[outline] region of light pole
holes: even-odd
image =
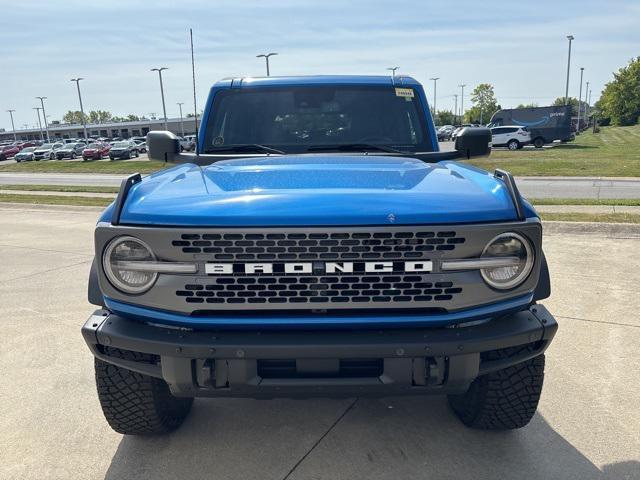
[[[437,111],[436,108],[436,98],[437,98],[436,94],[437,84],[437,80],[439,80],[439,77],[434,77],[429,79],[432,80],[434,85],[433,102],[433,115],[435,116]]]
[[[81,119],[83,127],[84,135],[84,140],[88,139],[88,135],[86,125],[86,118],[84,112],[79,83],[79,82],[84,79],[82,77],[78,77],[78,78],[71,79],[71,81],[76,83],[79,101],[81,114]]]
[[[10,109],[6,111],[10,114],[12,127],[14,139],[15,142],[17,139],[15,131],[15,127],[14,123],[13,114],[15,111],[14,109]]]
[[[460,111],[461,115],[461,123],[464,123],[464,87],[467,85],[465,84],[460,84],[459,86],[461,89],[461,107]]]
[[[178,107],[179,105],[180,118],[181,132],[181,136],[184,137],[184,126],[183,122],[182,105],[185,103],[183,102],[177,102]]]
[[[580,85],[579,89],[578,110],[578,116],[577,121],[576,132],[580,132],[580,123],[582,107],[582,86],[584,67],[580,67]]]
[[[591,90],[589,90],[589,82],[586,82],[585,99],[585,119],[587,123],[587,128],[589,124],[588,114],[588,111],[590,107]]]
[[[161,93],[163,110],[165,131],[166,130],[168,130],[168,126],[167,119],[165,102],[163,86],[162,75],[162,71],[168,69],[168,67],[162,67],[158,68],[152,68],[151,71],[157,71],[159,76],[160,87]]]
[[[454,110],[454,126],[456,123],[458,110],[457,112],[457,103],[458,95],[456,94],[454,94],[455,103]]]
[[[278,55],[278,53],[276,52],[271,52],[267,54],[262,54],[256,55],[256,58],[265,58],[266,66],[266,71],[267,77],[270,76],[269,59],[272,56]]]
[[[40,131],[41,140],[44,141],[44,136],[42,128],[41,120],[40,119],[40,115],[39,110],[40,112],[41,107],[33,107],[37,112],[38,119],[38,123]]]
[[[50,140],[47,117],[44,105],[44,99],[47,99],[47,97],[35,97],[35,98],[40,100],[42,108],[44,121],[45,125],[46,134],[47,142],[51,141]]]
[[[572,41],[574,40],[574,36],[568,34],[566,38],[569,40],[568,54],[567,69],[566,81],[565,98],[565,105],[569,104],[568,103],[569,77],[570,79],[570,69],[571,49]]]
[[[393,67],[387,67],[387,71],[388,70],[392,72],[392,77],[395,77],[395,73],[398,68],[399,70],[399,67],[397,66]]]

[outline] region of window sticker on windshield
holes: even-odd
[[[409,88],[395,88],[395,90],[396,96],[403,97],[409,99],[414,97],[414,93],[413,89]]]

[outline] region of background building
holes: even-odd
[[[115,122],[100,124],[87,124],[87,132],[89,137],[126,138],[137,136],[144,136],[151,130],[164,130],[164,119],[145,119],[145,120],[126,122]],[[49,124],[49,135],[51,140],[70,138],[84,138],[83,126],[74,124]],[[16,129],[15,133],[18,140],[38,140],[42,137],[39,127],[29,129]],[[182,128],[180,118],[169,118],[167,122],[168,130],[180,136],[182,132]],[[195,122],[193,117],[184,117],[183,122],[185,135],[195,134]],[[14,140],[13,131],[0,131],[0,140]],[[46,140],[46,132],[43,125],[42,133]]]

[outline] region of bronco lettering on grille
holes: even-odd
[[[369,273],[404,272],[431,272],[433,268],[433,262],[429,260],[424,261],[390,262],[300,262],[278,263],[246,263],[242,264],[226,263],[206,263],[205,270],[207,275],[260,274],[285,274],[344,273],[365,272]]]

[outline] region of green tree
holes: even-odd
[[[488,83],[481,83],[472,91],[471,100],[473,106],[464,113],[464,123],[473,123],[486,124],[494,113],[501,108],[496,99],[493,86]]]
[[[110,122],[113,117],[110,111],[95,110],[97,111],[90,111],[88,117],[90,123],[103,123]]]
[[[435,124],[439,126],[448,125],[453,125],[454,121],[454,113],[450,110],[439,110],[434,116],[434,120]]]
[[[82,124],[83,122],[83,116],[81,112],[79,111],[68,111],[63,115],[62,120],[64,123],[71,124]],[[86,123],[87,119],[86,113],[84,116]]]
[[[140,119],[140,117],[134,114],[130,114],[126,116],[126,121],[139,121]]]
[[[628,65],[618,70],[614,75],[614,80],[606,84],[598,104],[599,115],[605,119],[609,119],[613,125],[632,125],[638,123],[640,119],[640,56],[630,60]]]
[[[530,103],[526,104],[519,104],[516,108],[520,109],[523,108],[535,108],[539,106],[537,103]]]

